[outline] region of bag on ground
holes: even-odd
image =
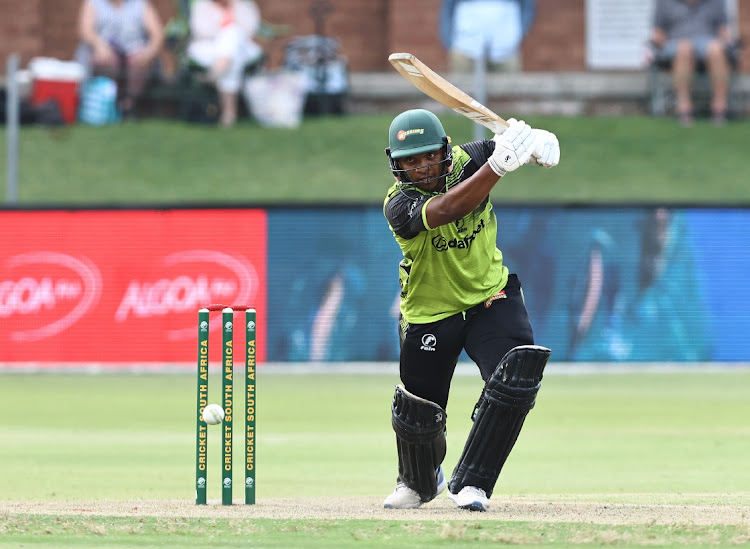
[[[261,126],[295,128],[301,123],[305,97],[305,78],[303,74],[295,72],[278,72],[249,77],[245,82],[243,92],[248,110]]]
[[[78,116],[79,121],[84,124],[99,126],[116,123],[122,119],[117,107],[117,84],[112,78],[99,76],[87,79],[82,85],[80,95],[80,102]]]

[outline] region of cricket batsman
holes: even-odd
[[[439,119],[428,110],[418,109],[400,113],[390,124],[387,154],[395,180],[384,201],[383,213],[404,256],[399,265],[400,297],[400,381],[392,401],[392,425],[396,435],[398,458],[397,488],[384,500],[384,508],[418,508],[448,488],[448,497],[460,508],[486,512],[497,478],[518,436],[528,411],[533,407],[550,350],[534,344],[534,336],[519,280],[503,263],[503,254],[497,247],[497,220],[488,194],[501,179],[528,163],[550,168],[559,164],[560,150],[556,135],[512,118],[502,135],[453,147]],[[451,381],[462,350],[475,362],[486,385],[472,414],[473,425],[450,481],[446,482],[441,465],[446,453],[446,411]]]

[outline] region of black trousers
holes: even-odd
[[[501,296],[476,305],[466,311],[430,324],[400,324],[400,376],[405,388],[411,393],[431,401],[446,409],[452,379],[459,356],[463,349],[478,366],[483,380],[487,380],[495,370],[503,356],[515,346],[534,344],[534,338],[520,283],[516,275],[511,274]]]

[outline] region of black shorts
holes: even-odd
[[[406,389],[412,393],[446,408],[452,379],[457,362],[463,349],[478,366],[482,377],[486,381],[496,368],[504,355],[515,346],[534,344],[533,332],[524,302],[520,283],[516,275],[511,274],[501,296],[491,301],[481,303],[465,311],[433,323],[401,325],[400,336],[401,349],[400,358],[400,378]]]

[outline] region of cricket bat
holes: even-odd
[[[410,53],[394,53],[389,56],[388,60],[402,76],[428,96],[458,113],[489,129],[496,134],[501,134],[509,124],[501,117],[443,78]]]

